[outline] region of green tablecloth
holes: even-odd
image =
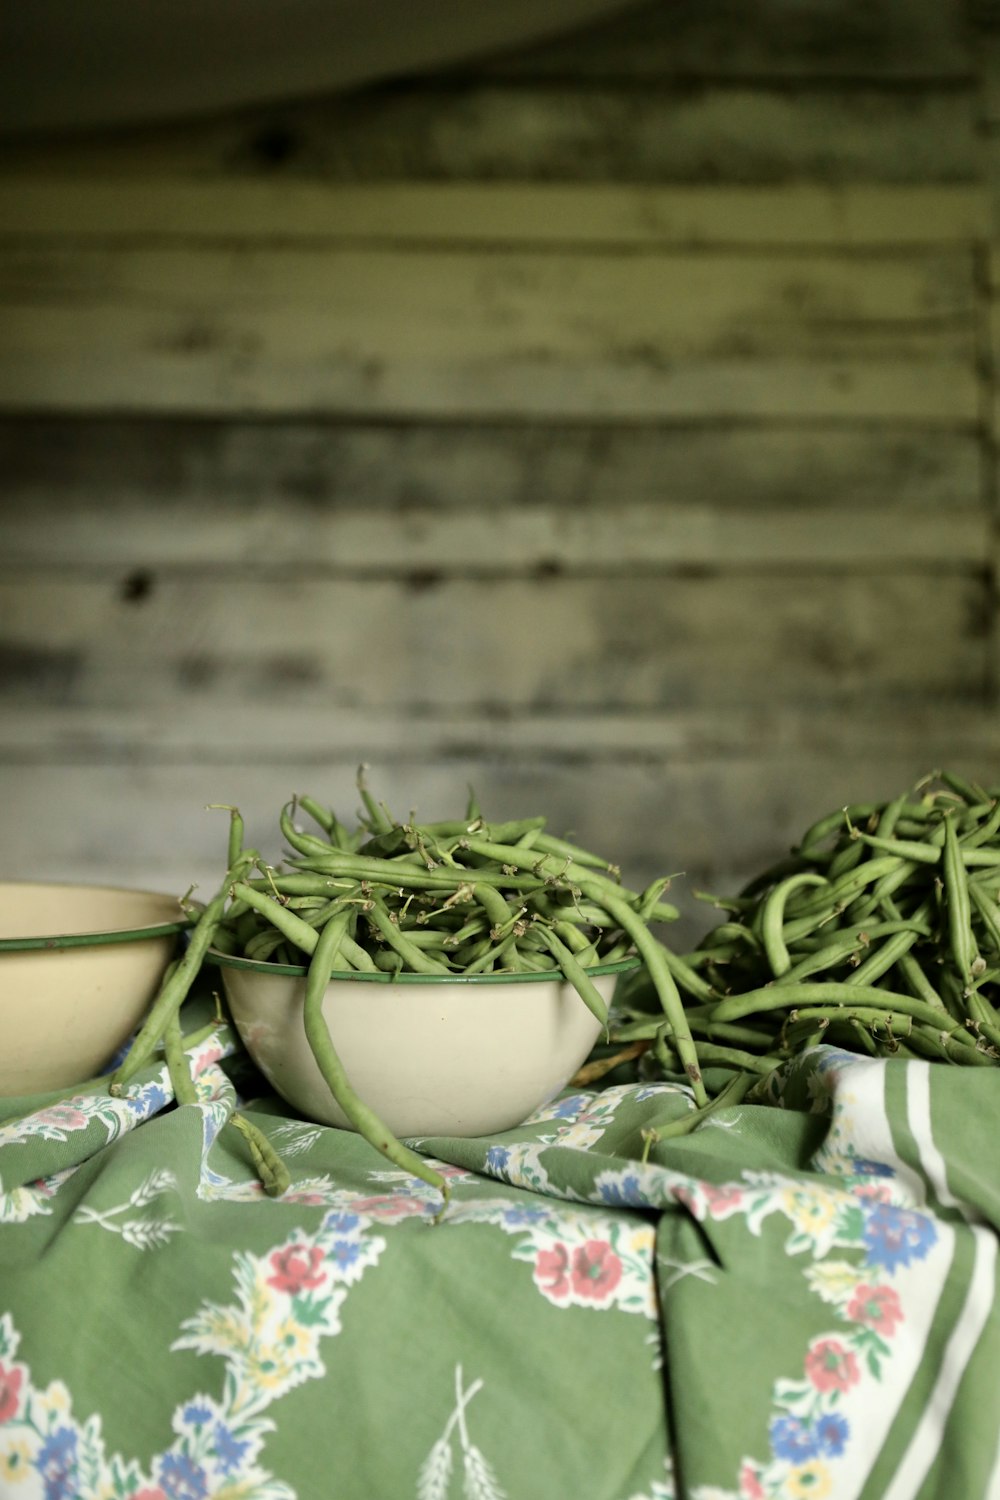
[[[226,1030],[194,1052],[201,1103],[173,1108],[165,1069],[149,1068],[124,1101],[91,1091],[65,1102],[7,1101],[0,1141],[0,1492],[17,1500],[238,1500],[644,1500],[851,1496],[967,1500],[1000,1494],[1000,1343],[995,1276],[1000,1177],[996,1147],[1000,1078],[991,1071],[873,1060],[819,1047],[773,1081],[771,1105],[739,1105],[636,1161],[643,1122],[692,1107],[684,1085],[637,1083],[566,1093],[520,1128],[495,1139],[421,1142],[451,1175],[453,1205],[436,1225],[437,1194],[389,1166],[358,1137],[292,1118],[275,1097],[257,1093],[245,1106],[285,1153],[295,1181],[282,1201],[262,1196],[235,1130],[222,1128],[237,1095],[262,1087]]]

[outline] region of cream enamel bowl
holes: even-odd
[[[175,896],[100,886],[0,881],[0,1096],[21,1096],[61,1089],[97,1074],[136,1028],[158,988],[181,931],[190,925]]]
[[[420,975],[355,974],[331,977],[324,1001],[324,1017],[352,1088],[397,1137],[489,1135],[516,1126],[562,1089],[590,1052],[601,1026],[562,975],[514,975],[439,978]],[[303,1023],[305,970],[210,953],[209,961],[220,967],[228,1005],[244,1045],[272,1087],[303,1115],[318,1122],[345,1127],[349,1125],[322,1078],[306,1038]],[[635,969],[635,960],[589,970],[604,998],[610,1000],[618,975]]]

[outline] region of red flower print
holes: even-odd
[[[816,1389],[823,1392],[832,1391],[846,1391],[860,1379],[855,1355],[835,1339],[821,1339],[812,1345],[805,1359],[806,1373]]]
[[[16,1416],[19,1405],[19,1395],[23,1378],[23,1369],[17,1366],[8,1368],[0,1361],[0,1424],[8,1422]]]
[[[892,1194],[890,1186],[884,1182],[870,1180],[851,1189],[854,1196],[866,1202],[887,1203],[891,1201]]]
[[[322,1269],[323,1255],[321,1249],[293,1244],[271,1254],[270,1262],[275,1274],[267,1278],[268,1284],[293,1296],[307,1289],[315,1288],[322,1284],[325,1274]]]
[[[574,1252],[572,1260],[572,1288],[577,1297],[595,1301],[604,1301],[610,1296],[621,1279],[622,1271],[621,1262],[606,1240],[591,1240]]]
[[[718,1187],[709,1183],[703,1183],[702,1188],[704,1192],[708,1209],[713,1216],[720,1217],[728,1211],[740,1208],[742,1201],[742,1193],[741,1189],[733,1185]]]
[[[553,1250],[539,1250],[534,1269],[534,1279],[544,1294],[556,1301],[565,1301],[570,1295],[569,1267],[569,1256],[566,1246],[558,1242]]]
[[[158,1486],[152,1489],[147,1488],[134,1492],[129,1498],[129,1500],[168,1500],[165,1492]]]
[[[743,1500],[765,1500],[765,1491],[754,1468],[748,1463],[744,1463],[740,1473],[739,1492]]]
[[[47,1125],[66,1130],[77,1130],[86,1126],[88,1122],[88,1116],[79,1109],[68,1103],[62,1103],[53,1105],[41,1112],[41,1117]]]
[[[897,1325],[904,1317],[898,1295],[893,1288],[886,1285],[877,1286],[859,1285],[846,1309],[848,1319],[866,1324],[880,1334],[890,1337],[894,1334]]]

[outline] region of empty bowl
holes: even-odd
[[[191,924],[175,896],[127,889],[85,885],[0,881],[0,1096],[21,1096],[61,1089],[98,1074],[138,1026],[159,987],[181,931]]]

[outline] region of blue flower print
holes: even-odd
[[[336,1211],[328,1214],[324,1217],[322,1229],[326,1232],[330,1232],[340,1235],[347,1235],[356,1232],[360,1225],[360,1217],[356,1214]]]
[[[877,1177],[895,1177],[894,1169],[884,1162],[861,1157],[850,1157],[849,1162],[849,1169],[850,1175]]]
[[[807,1423],[792,1414],[774,1418],[770,1425],[769,1434],[773,1450],[776,1456],[796,1463],[802,1463],[815,1456],[817,1452],[816,1438]]]
[[[162,1085],[157,1082],[150,1082],[142,1087],[138,1093],[123,1100],[140,1119],[144,1120],[164,1109],[168,1102],[168,1096]]]
[[[44,1500],[73,1500],[78,1492],[76,1481],[77,1459],[77,1435],[71,1428],[61,1427],[50,1434],[42,1445],[34,1462],[44,1484]]]
[[[867,1216],[864,1231],[864,1239],[870,1260],[890,1273],[925,1257],[937,1239],[937,1232],[931,1218],[915,1211],[901,1209],[885,1203],[877,1203]]]
[[[550,1111],[551,1117],[555,1119],[565,1119],[574,1120],[590,1102],[590,1095],[580,1094],[573,1094],[559,1101]]]
[[[525,1227],[545,1220],[548,1216],[548,1211],[543,1208],[539,1208],[515,1206],[505,1208],[502,1212],[502,1221],[504,1226],[511,1229]]]
[[[825,1456],[834,1457],[840,1456],[844,1451],[849,1434],[849,1425],[844,1417],[836,1413],[827,1413],[818,1419],[815,1430],[818,1450]]]
[[[205,1500],[208,1495],[207,1478],[204,1470],[183,1453],[168,1453],[159,1462],[159,1483],[169,1500]]]
[[[497,1145],[493,1145],[488,1149],[485,1160],[485,1166],[488,1171],[495,1172],[501,1172],[505,1169],[510,1158],[511,1152],[509,1148]]]
[[[229,1428],[219,1422],[215,1430],[215,1450],[219,1466],[224,1473],[229,1474],[240,1467],[251,1446],[249,1439],[238,1439]]]
[[[337,1266],[345,1269],[351,1266],[360,1256],[362,1248],[360,1240],[356,1239],[338,1239],[332,1245],[329,1255]]]
[[[182,1414],[182,1418],[185,1424],[195,1427],[205,1426],[212,1419],[212,1412],[208,1407],[194,1400],[184,1407]]]
[[[615,1207],[649,1206],[648,1195],[643,1191],[638,1174],[630,1172],[620,1176],[616,1180],[600,1182],[599,1189],[601,1201]]]

